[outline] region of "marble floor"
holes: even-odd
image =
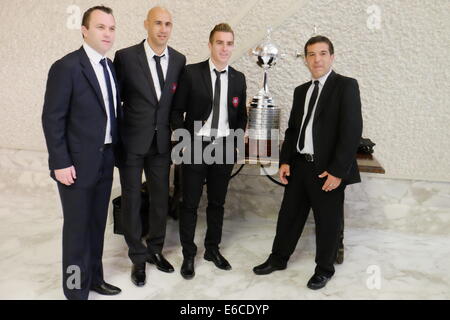
[[[112,210],[109,216],[105,237],[104,266],[105,280],[123,289],[119,296],[106,297],[91,293],[89,299],[194,299],[249,299],[253,300],[302,299],[450,299],[450,183],[386,179],[376,175],[363,174],[363,183],[348,187],[346,196],[345,262],[336,267],[336,274],[324,289],[317,291],[308,290],[306,284],[314,269],[314,223],[311,215],[304,232],[286,270],[263,276],[254,275],[251,267],[264,261],[270,251],[275,229],[276,217],[282,195],[282,189],[260,175],[257,168],[247,167],[231,181],[227,202],[221,251],[234,267],[231,271],[218,270],[212,263],[203,260],[203,238],[205,233],[204,198],[199,211],[196,239],[199,250],[196,262],[196,277],[188,282],[178,273],[182,262],[177,221],[169,219],[164,253],[177,269],[173,274],[162,273],[152,265],[147,265],[147,285],[141,288],[135,287],[130,280],[130,263],[127,257],[127,249],[123,237],[113,233]],[[64,299],[61,287],[61,209],[55,185],[47,174],[46,153],[0,149],[0,299]],[[113,197],[120,195],[120,186],[114,181]]]

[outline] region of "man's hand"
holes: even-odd
[[[324,171],[320,176],[319,174],[319,178],[323,178],[328,176],[328,177],[324,184],[322,188],[322,190],[327,191],[325,192],[331,191],[337,188],[338,188],[341,183],[342,179],[334,176],[330,174],[326,171]]]
[[[72,166],[67,168],[54,170],[56,179],[61,183],[68,186],[72,185],[75,181],[76,177],[76,172],[74,166]]]
[[[288,181],[286,177],[286,176],[290,176],[290,165],[286,164],[282,164],[279,170],[279,177],[282,183],[286,185],[287,183],[288,185]]]

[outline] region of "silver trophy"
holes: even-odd
[[[249,119],[249,138],[257,140],[271,140],[271,129],[279,130],[280,116],[280,108],[276,107],[269,90],[268,81],[268,70],[275,65],[279,56],[279,50],[271,41],[270,37],[271,29],[269,29],[266,39],[252,51],[252,55],[257,56],[257,65],[264,69],[264,75],[263,86],[259,91],[257,95],[253,97],[251,104],[250,102]]]
[[[248,131],[250,140],[257,140],[259,145],[266,144],[269,151],[271,143],[271,140],[278,140],[280,124],[280,108],[276,106],[270,93],[268,83],[268,70],[275,65],[280,55],[278,49],[271,41],[270,34],[272,29],[269,29],[266,39],[259,45],[251,51],[252,55],[258,57],[256,62],[264,71],[263,87],[259,90],[258,94],[254,96],[250,104]],[[261,149],[259,149],[257,157],[264,156],[261,153]],[[265,156],[270,156],[268,153]]]

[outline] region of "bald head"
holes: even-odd
[[[154,7],[148,11],[147,18],[144,22],[144,26],[147,31],[148,35],[147,40],[150,46],[158,55],[162,53],[165,49],[168,41],[171,34],[172,28],[172,17],[169,11],[165,8],[157,6],[158,7]]]
[[[169,18],[170,16],[170,22],[172,18],[171,15],[171,14],[166,8],[159,6],[155,6],[148,11],[147,18],[148,22],[149,21],[156,18],[154,17],[158,17],[161,14],[168,15]]]

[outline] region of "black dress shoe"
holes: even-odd
[[[131,274],[131,279],[133,283],[137,286],[144,286],[146,282],[145,263],[141,263],[139,264],[133,264]]]
[[[99,284],[91,286],[90,290],[102,295],[116,295],[120,293],[121,291],[121,289],[105,282],[101,283],[103,284]]]
[[[208,261],[212,261],[216,266],[218,268],[224,270],[231,270],[232,268],[228,261],[222,256],[218,250],[206,250],[204,255],[204,259]]]
[[[183,278],[188,280],[193,278],[195,276],[194,265],[194,257],[190,257],[188,258],[184,258],[183,263],[181,269],[181,274],[183,277]]]
[[[307,284],[307,287],[313,290],[321,289],[322,288],[326,286],[326,284],[330,279],[330,277],[328,277],[321,275],[314,274],[310,279]]]
[[[286,269],[286,266],[277,266],[270,263],[268,259],[267,261],[260,265],[256,266],[253,268],[253,272],[258,275],[266,275],[278,270],[282,270]]]
[[[152,254],[146,261],[152,264],[155,264],[158,270],[169,273],[173,272],[174,270],[173,266],[166,260],[162,254]]]

